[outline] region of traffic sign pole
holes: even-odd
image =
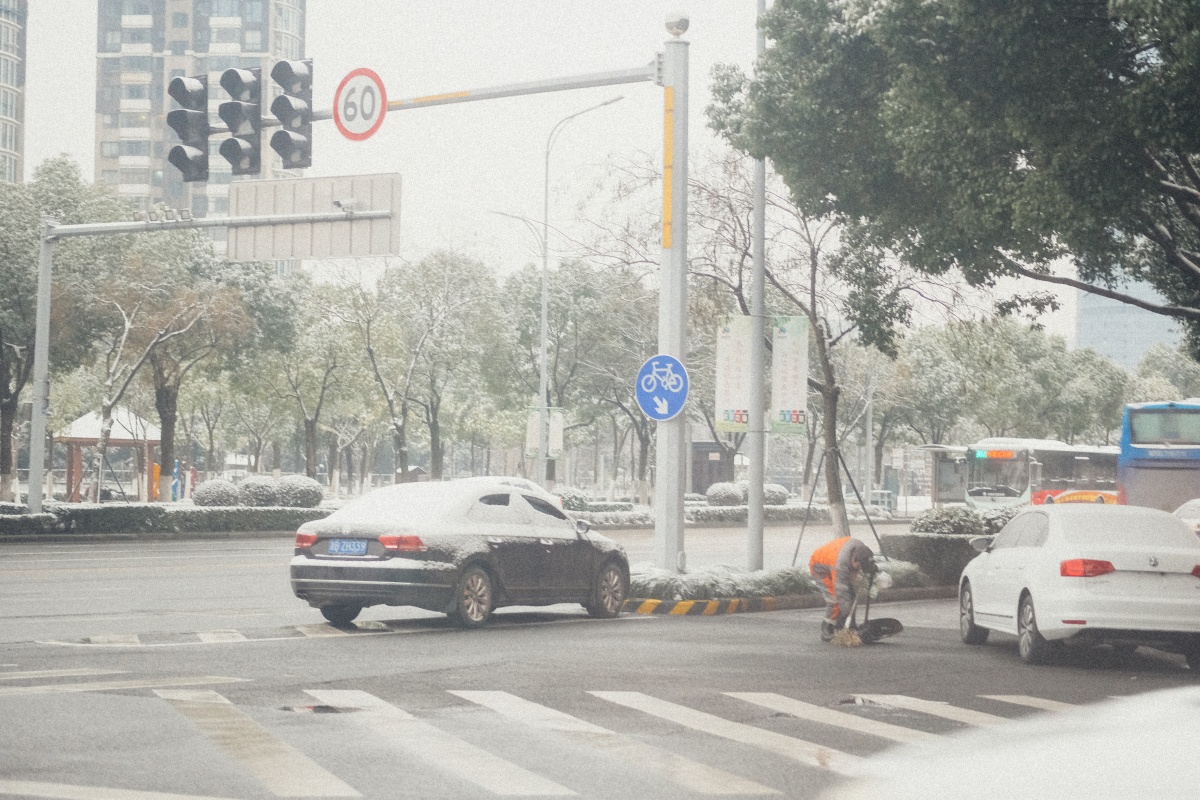
[[[659,309],[659,351],[685,363],[687,354],[687,225],[688,69],[688,42],[677,38],[666,42],[663,69],[664,104],[664,196]],[[684,546],[684,502],[687,449],[687,415],[679,414],[657,425],[656,465],[654,515],[655,523],[655,550],[660,568],[682,572],[687,568]]]

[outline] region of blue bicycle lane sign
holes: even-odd
[[[640,369],[635,382],[635,392],[638,405],[647,417],[656,421],[666,421],[678,415],[683,409],[687,401],[689,382],[687,371],[679,360],[670,355],[658,354],[648,359]]]

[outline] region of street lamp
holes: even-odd
[[[537,407],[539,416],[538,461],[537,475],[539,484],[546,488],[549,444],[548,361],[548,234],[550,154],[556,140],[565,125],[576,117],[622,100],[624,96],[618,96],[574,113],[562,119],[552,128],[547,140],[544,156],[543,215],[540,239],[542,261],[541,286],[540,353],[539,391]],[[520,220],[537,236],[537,230],[529,220],[520,216],[503,212],[493,212],[500,215]]]

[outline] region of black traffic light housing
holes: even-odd
[[[186,77],[174,77],[168,87],[168,94],[182,107],[168,112],[167,123],[178,135],[182,143],[173,147],[168,155],[168,161],[181,171],[183,182],[203,182],[209,179],[209,141],[210,129],[208,113],[208,84],[207,75]]]
[[[233,99],[220,105],[219,115],[229,128],[231,137],[222,142],[219,153],[231,163],[233,175],[258,175],[261,170],[261,158],[262,88],[260,68],[246,69],[231,68],[224,71],[220,80],[221,85]]]
[[[276,97],[271,106],[271,113],[281,122],[282,129],[274,133],[271,139],[271,146],[281,157],[284,168],[293,169],[310,167],[312,163],[312,89],[313,67],[312,59],[297,61],[278,61],[271,70],[271,78],[282,88],[283,93]]]

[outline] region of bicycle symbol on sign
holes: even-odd
[[[666,392],[677,393],[684,387],[684,377],[675,373],[669,362],[663,367],[658,366],[659,362],[656,360],[651,362],[652,371],[641,379],[641,387],[644,392],[653,392],[661,385]]]

